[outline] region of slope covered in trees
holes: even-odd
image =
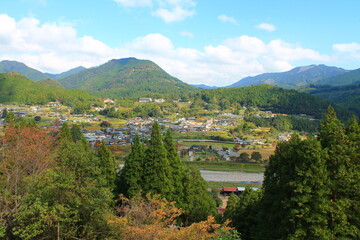
[[[15,72],[6,73],[0,74],[0,103],[7,103],[30,104],[43,104],[52,101],[59,101],[64,104],[73,106],[80,104],[88,104],[99,101],[98,99],[83,91],[79,90],[75,90],[55,88],[48,87],[28,79],[24,76]]]
[[[147,96],[153,94],[169,94],[178,95],[184,92],[189,92],[197,90],[197,89],[171,76],[154,63],[148,60],[141,60],[133,58],[127,58],[123,59],[115,59],[111,60],[106,63],[96,67],[84,70],[78,73],[59,80],[66,88],[73,88],[85,90],[97,96],[113,98],[131,96],[138,97]]]
[[[358,84],[352,84],[350,85],[333,87],[327,86],[323,86],[315,85],[317,86],[312,86],[312,89],[308,91],[312,95],[322,98],[349,109],[350,110],[354,112],[360,117],[360,83],[356,83]]]
[[[360,239],[360,161],[360,126],[358,120],[351,118],[345,127],[337,118],[334,110],[330,107],[326,116],[321,125],[318,138],[310,138],[302,141],[298,136],[293,136],[289,142],[282,142],[278,144],[274,155],[270,157],[270,161],[265,173],[265,178],[262,191],[253,192],[249,189],[243,193],[239,199],[233,196],[229,203],[225,216],[233,220],[233,224],[242,234],[242,239]]]
[[[219,107],[222,110],[233,108],[241,110],[242,106],[251,107],[257,107],[278,113],[291,114],[306,114],[317,118],[321,118],[326,109],[331,103],[322,99],[305,93],[301,93],[294,90],[288,90],[273,86],[267,85],[258,85],[249,87],[224,89],[204,90],[199,93],[196,93],[193,97],[193,108],[199,107],[203,107],[206,109],[214,109]],[[343,118],[347,118],[351,115],[349,111],[340,107],[335,107],[338,114]]]

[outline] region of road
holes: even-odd
[[[204,181],[224,182],[262,182],[264,177],[264,173],[250,173],[240,172],[230,171],[232,172],[226,171],[216,171],[200,170],[202,177],[206,180]]]

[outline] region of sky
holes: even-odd
[[[0,0],[0,60],[16,60],[43,72],[60,73],[79,66],[92,67],[100,65],[112,59],[131,57],[151,60],[171,75],[189,84],[204,84],[212,86],[225,86],[236,82],[245,77],[268,72],[280,72],[287,71],[295,67],[316,64],[341,67],[350,70],[360,68],[360,13],[360,1],[356,0],[230,0]]]

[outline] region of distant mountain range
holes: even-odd
[[[325,79],[328,79],[348,72],[350,71],[335,67],[331,67],[324,65],[311,65],[309,66],[297,67],[289,71],[276,73],[266,73],[251,77],[246,77],[235,83],[225,87],[227,88],[240,87],[263,84],[276,85],[285,88],[294,88],[292,89],[300,88],[306,86],[310,84],[315,84],[320,82],[323,84],[328,84]]]
[[[136,97],[147,96],[154,94],[180,95],[189,92],[199,91],[198,89],[183,82],[167,73],[157,65],[151,61],[147,60],[141,60],[134,58],[125,58],[123,59],[115,59],[111,60],[106,63],[99,66],[84,70],[76,74],[71,75],[65,78],[59,79],[59,81],[65,88],[82,89],[100,97],[110,97],[114,98],[121,97]]]
[[[56,80],[59,79],[67,77],[71,75],[76,74],[86,69],[85,67],[81,66],[74,68],[65,72],[58,74],[44,73],[47,75],[51,78]]]
[[[85,92],[81,90],[66,89],[60,88],[56,88],[45,86],[37,82],[32,81],[21,74],[16,72],[9,72],[0,74],[0,103],[34,104],[44,104],[51,101],[58,101],[64,104],[73,106],[78,104],[82,104],[99,103],[99,99],[96,98]]]
[[[204,89],[216,89],[221,87],[212,86],[209,86],[204,84],[191,84],[189,85],[193,86],[197,88]]]

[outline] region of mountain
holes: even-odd
[[[52,101],[59,101],[64,104],[74,106],[74,105],[87,104],[94,103],[99,101],[98,99],[83,91],[79,90],[53,88],[42,85],[27,78],[23,75],[19,73],[15,72],[9,72],[0,74],[0,103],[32,104],[43,104]]]
[[[64,88],[58,81],[51,79],[43,79],[45,80],[40,80],[38,83],[43,85],[46,86],[54,88]]]
[[[15,61],[4,60],[0,62],[0,73],[15,72],[21,73],[23,75],[32,80],[37,81],[44,79],[49,78],[48,75],[45,74],[35,69],[29,67],[23,63]]]
[[[356,83],[360,83],[360,67],[359,69],[353,70],[333,77],[327,78],[321,80],[316,84],[321,85],[328,85],[335,86],[348,85]]]
[[[266,73],[262,74],[252,77],[248,77],[244,78],[237,82],[231,85],[227,86],[227,88],[249,86],[254,85],[265,84],[276,85],[285,88],[300,88],[307,85],[317,83],[322,80],[327,78],[334,77],[338,75],[348,72],[348,71],[341,68],[334,67],[330,67],[325,65],[311,65],[309,66],[297,67],[289,71],[277,73]]]
[[[195,88],[206,89],[215,89],[220,88],[215,86],[210,86],[203,84],[196,84],[198,85],[194,84],[189,84],[192,86],[197,87]]]
[[[310,94],[332,102],[344,107],[345,107],[351,110],[359,116],[360,116],[360,81],[359,83],[342,86],[333,87],[327,86],[313,86],[312,90],[309,91]]]
[[[134,58],[126,58],[122,59],[115,59],[111,60],[106,63],[99,66],[84,70],[78,73],[58,80],[65,88],[81,89],[100,97],[109,97],[113,98],[122,97],[137,97],[148,96],[154,94],[163,94],[180,95],[184,93],[197,91],[197,89],[171,76],[153,62],[148,60],[141,60]]]
[[[74,68],[65,72],[58,74],[44,73],[47,75],[51,78],[54,79],[58,80],[59,79],[67,77],[71,75],[76,74],[86,69],[85,67],[81,66]]]

